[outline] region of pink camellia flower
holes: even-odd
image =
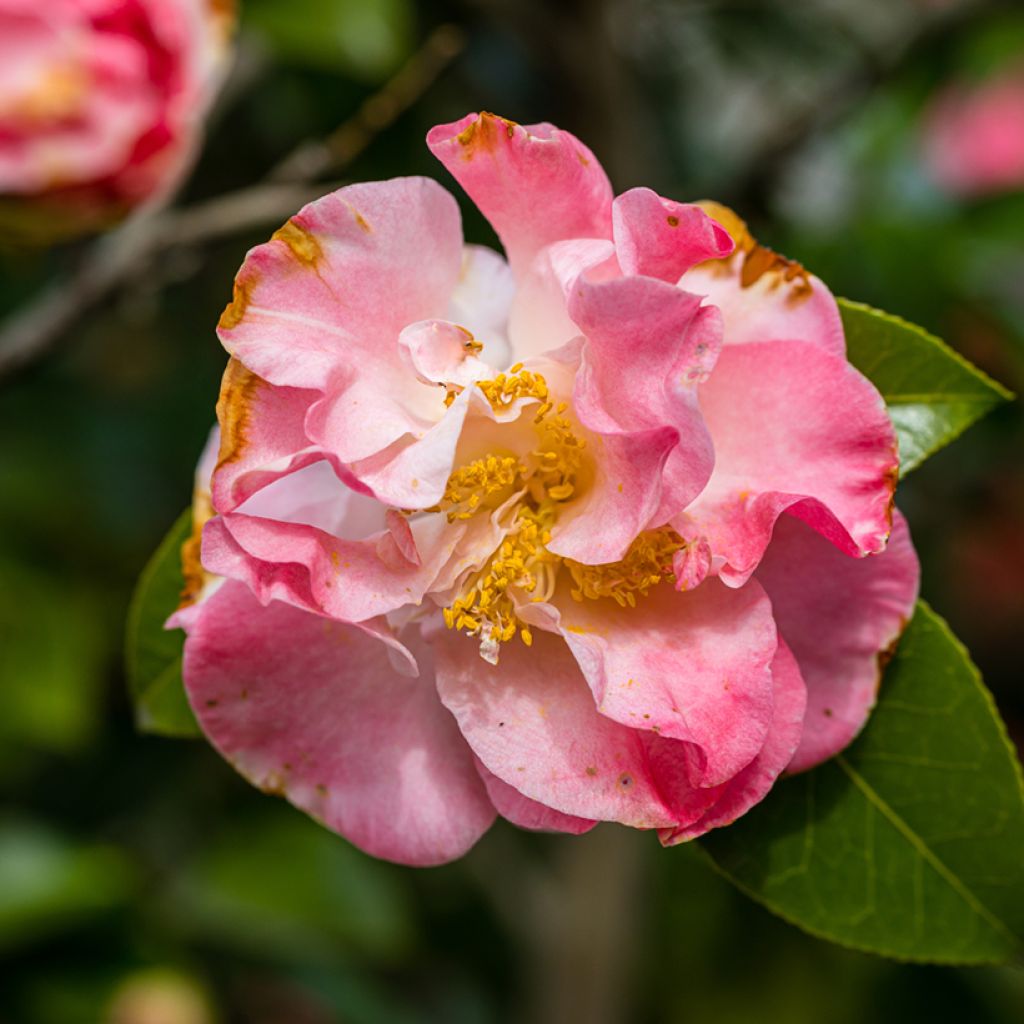
[[[199,568],[188,558],[195,600],[175,617],[187,630],[184,678],[198,721],[217,748],[254,784],[280,794],[373,855],[422,866],[462,855],[499,815],[522,827],[580,833],[605,820],[656,831],[667,846],[731,822],[764,797],[783,770],[806,770],[846,746],[861,727],[877,695],[880,657],[897,638],[915,600],[919,570],[905,525],[891,505],[898,464],[894,431],[878,392],[845,360],[842,324],[829,289],[800,267],[757,245],[729,210],[676,203],[641,187],[615,197],[594,155],[573,136],[546,124],[523,127],[485,113],[432,129],[427,143],[494,226],[507,255],[463,243],[456,201],[431,179],[411,178],[348,186],[306,207],[245,260],[219,331],[230,356],[218,408],[221,433]]]
[[[951,193],[967,196],[977,196],[1024,187],[1024,66],[1015,66],[973,87],[958,82],[944,89],[933,102],[925,117],[923,140],[925,160],[932,175],[941,186]]]
[[[230,3],[201,0],[0,0],[0,190],[4,220],[50,221],[47,230],[72,232],[110,221],[173,186],[191,155],[202,119],[223,65],[231,19]]]

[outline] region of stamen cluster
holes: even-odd
[[[509,513],[512,522],[502,542],[485,566],[469,578],[462,592],[442,613],[447,626],[481,638],[481,653],[487,661],[496,662],[500,645],[519,636],[527,646],[532,645],[532,632],[519,616],[516,604],[528,595],[531,602],[550,600],[559,568],[564,562],[576,584],[570,592],[575,600],[611,598],[621,606],[635,607],[637,594],[645,597],[651,587],[672,575],[672,557],[684,545],[680,536],[670,529],[650,531],[639,536],[621,561],[605,565],[582,565],[549,552],[547,546],[561,506],[577,492],[586,442],[575,433],[564,401],[554,406],[544,377],[515,365],[509,373],[475,384],[497,412],[521,398],[533,398],[540,402],[533,421],[540,439],[539,447],[522,457],[490,453],[455,470],[449,478],[441,504],[431,511],[445,511],[450,522],[469,519],[482,510],[493,510],[520,491],[520,498]]]

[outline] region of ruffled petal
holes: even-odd
[[[749,577],[763,554],[778,516],[789,508],[850,555],[881,551],[889,534],[892,499],[898,473],[895,433],[880,395],[866,378],[841,358],[804,342],[772,342],[724,347],[711,379],[700,388],[700,405],[715,445],[715,467],[707,488],[686,512],[691,524],[679,528],[686,537],[695,524],[706,535],[726,581],[737,586]]]
[[[522,126],[488,113],[470,114],[459,121],[434,127],[427,135],[427,145],[457,180],[497,232],[514,273],[521,278],[536,254],[550,243],[571,238],[610,238],[612,191],[608,179],[591,151],[572,135],[549,124]]]
[[[555,243],[545,249],[535,258],[528,271],[522,278],[511,307],[509,323],[509,335],[512,360],[523,361],[559,349],[579,336],[581,330],[570,317],[567,306],[572,287],[583,273],[592,281],[618,276],[613,243],[603,239],[575,239]]]
[[[720,343],[720,326],[716,310],[700,307],[700,299],[661,281],[633,277],[599,282],[579,281],[573,290],[569,311],[586,336],[582,366],[574,388],[574,413],[599,442],[592,449],[598,475],[588,492],[571,505],[554,529],[551,550],[575,560],[594,564],[619,560],[635,537],[646,528],[664,523],[698,496],[711,475],[714,458],[711,440],[697,402],[697,386],[714,364]]]
[[[641,828],[668,827],[679,820],[663,798],[649,766],[643,734],[597,713],[589,688],[565,643],[557,635],[538,633],[530,649],[518,643],[504,646],[498,666],[492,666],[480,659],[477,641],[443,629],[432,638],[436,653],[438,687],[443,703],[455,716],[464,737],[487,769],[526,797],[569,816],[595,820],[610,820]]]
[[[260,377],[282,386],[326,389],[340,368],[347,379],[365,376],[387,398],[390,386],[408,376],[396,349],[400,330],[411,322],[443,316],[459,278],[462,256],[461,222],[455,200],[438,184],[422,177],[349,185],[306,206],[266,243],[251,250],[236,278],[234,299],[221,317],[218,333],[226,349]]]
[[[781,516],[756,576],[769,594],[780,631],[796,657],[808,690],[808,707],[802,739],[788,770],[799,771],[812,767],[843,749],[858,734],[875,702],[883,668],[888,655],[912,615],[919,584],[919,566],[904,518],[896,511],[888,547],[880,554],[861,559],[848,557],[800,521],[790,516]]]
[[[447,524],[442,516],[431,516],[409,523],[402,516],[386,518],[386,529],[354,540],[303,522],[291,522],[239,513],[210,519],[203,530],[202,565],[211,573],[244,581],[263,603],[276,599],[326,614],[342,622],[359,622],[406,606],[419,604],[460,544],[467,527]]]
[[[661,737],[686,741],[698,747],[701,755],[689,779],[693,787],[711,787],[730,779],[754,759],[764,744],[772,719],[772,663],[777,645],[777,631],[768,597],[756,582],[734,590],[713,579],[691,592],[681,594],[665,583],[655,585],[646,597],[637,598],[636,607],[620,607],[611,599],[574,601],[557,595],[561,631],[589,686],[600,714],[629,727],[653,731]]]
[[[447,319],[469,330],[483,347],[481,358],[490,365],[502,369],[511,364],[508,330],[510,308],[515,294],[515,280],[505,259],[491,248],[475,245],[465,245],[463,252],[462,270],[459,281],[451,297],[446,315]]]
[[[790,762],[800,740],[807,701],[807,690],[795,658],[781,638],[772,663],[773,703],[772,719],[764,744],[752,762],[735,776],[710,792],[713,802],[705,812],[693,822],[678,828],[660,831],[662,845],[669,846],[697,837],[715,828],[731,824],[767,795],[777,778]]]
[[[261,488],[302,466],[324,457],[309,440],[304,429],[305,415],[319,393],[310,390],[274,386],[253,373],[232,357],[225,368],[217,409],[221,439],[212,486],[213,508],[222,513],[231,512]]]
[[[463,855],[489,827],[496,815],[469,752],[449,713],[441,706],[426,670],[417,680],[396,672],[381,640],[357,628],[336,623],[276,602],[264,607],[240,583],[228,582],[204,604],[185,644],[184,674],[190,701],[203,730],[218,749],[241,773],[264,791],[279,794],[373,856],[415,866],[439,864]],[[422,668],[429,670],[429,657],[419,644],[415,649]]]
[[[577,835],[582,834],[593,828],[598,822],[564,814],[524,796],[517,790],[493,774],[477,758],[476,763],[490,799],[499,814],[518,827],[535,831],[559,832]]]
[[[686,273],[679,281],[681,287],[704,296],[722,311],[725,326],[724,339],[726,345],[780,340],[808,342],[838,356],[845,355],[845,338],[837,305],[832,294],[825,284],[798,264],[758,244],[751,236],[744,222],[729,209],[716,203],[704,202],[699,205],[726,229],[736,243],[736,250],[731,256],[699,265]]]
[[[699,263],[728,256],[734,250],[734,243],[728,232],[697,205],[681,203],[661,197],[648,188],[634,188],[616,197],[613,203],[613,234],[618,262],[625,275],[647,275],[674,284],[678,282],[683,273]]]

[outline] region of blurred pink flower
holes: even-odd
[[[421,177],[352,185],[309,205],[246,258],[219,329],[230,358],[218,407],[221,435],[202,541],[202,568],[186,558],[195,601],[174,618],[188,630],[184,674],[191,702],[207,736],[256,785],[281,794],[371,854],[411,864],[433,864],[462,855],[499,814],[524,827],[581,833],[602,819],[658,831],[666,846],[731,822],[760,800],[783,770],[807,769],[847,745],[875,701],[882,654],[898,636],[915,600],[919,570],[904,522],[891,507],[898,465],[894,432],[879,393],[847,362],[841,321],[831,292],[801,267],[757,245],[730,210],[676,203],[641,187],[616,197],[594,155],[570,134],[546,124],[522,127],[484,113],[432,130],[427,142],[496,229],[507,255],[463,243],[457,204],[441,186]]]
[[[36,226],[44,234],[80,231],[110,221],[172,187],[187,164],[223,65],[231,19],[230,4],[203,0],[0,0],[0,218]]]
[[[954,83],[942,90],[932,103],[925,116],[923,134],[924,155],[931,174],[942,187],[955,195],[974,196],[1024,187],[1024,68],[1019,65],[977,85]]]

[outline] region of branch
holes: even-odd
[[[312,180],[344,169],[427,90],[465,46],[464,34],[457,27],[445,24],[434,30],[408,62],[377,92],[370,96],[354,115],[323,141],[302,144],[273,170],[264,183],[177,210],[153,209],[139,212],[118,229],[92,243],[71,277],[46,286],[0,327],[0,379],[7,377],[49,352],[80,317],[110,297],[159,257],[162,261],[169,250],[205,244],[209,241],[271,224],[279,224],[297,209],[340,184],[311,186]]]

